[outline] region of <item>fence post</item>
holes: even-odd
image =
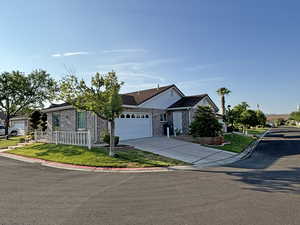
[[[91,147],[91,134],[89,129],[87,134],[88,142],[88,148],[90,151]]]
[[[169,133],[170,135],[169,131],[169,127],[167,127],[167,135],[168,139],[170,136]]]
[[[56,139],[55,137],[56,141],[55,139],[56,146],[58,143],[58,133],[59,132],[55,131],[55,135]]]

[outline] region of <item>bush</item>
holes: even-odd
[[[20,138],[19,142],[20,140],[20,143],[25,143],[25,138]]]
[[[210,107],[204,106],[198,106],[198,107],[193,120],[190,126],[190,134],[195,137],[214,137],[222,135],[222,129],[223,127],[221,123],[219,123],[215,115],[212,111]]]
[[[109,134],[104,134],[106,135],[103,135],[102,139],[104,140],[102,141],[108,144],[110,144],[110,135]],[[119,136],[115,136],[114,139],[115,137],[115,146],[118,145],[119,141]]]

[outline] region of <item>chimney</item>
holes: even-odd
[[[160,87],[158,83],[157,85],[157,89],[161,88]]]

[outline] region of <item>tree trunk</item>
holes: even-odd
[[[114,152],[115,140],[115,122],[116,121],[112,120],[110,122],[110,143],[109,156],[114,156]]]
[[[222,114],[223,115],[227,114],[226,113],[225,106],[225,97],[226,96],[222,95],[221,100]]]
[[[223,117],[224,125],[223,129],[226,134],[227,132],[227,122],[225,120],[227,119],[225,118],[226,116],[225,100],[225,96],[223,94],[221,97],[221,103],[222,113]]]
[[[9,115],[7,115],[5,119],[5,125],[4,123],[5,127],[5,134],[7,140],[9,136],[9,124],[10,118],[9,120]]]

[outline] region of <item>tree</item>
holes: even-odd
[[[258,124],[258,125],[263,126],[267,125],[266,124],[267,119],[265,115],[261,110],[257,110],[256,113]]]
[[[38,129],[38,128],[41,123],[41,112],[38,110],[36,110],[31,113],[29,121],[30,121],[30,127],[34,130]]]
[[[222,125],[217,119],[211,108],[206,106],[198,106],[197,110],[195,113],[194,119],[191,124],[190,127],[190,134],[195,137],[214,137],[218,136],[222,134]]]
[[[292,112],[290,115],[290,119],[294,120],[295,121],[300,122],[300,111],[295,111],[297,112]]]
[[[46,113],[42,113],[41,118],[41,124],[40,125],[43,132],[46,131],[47,127],[47,114]]]
[[[83,79],[79,81],[77,77],[73,75],[69,75],[63,79],[60,86],[61,90],[60,99],[68,103],[81,110],[90,111],[94,113],[99,117],[110,122],[110,148],[109,155],[113,157],[113,150],[115,138],[115,119],[121,114],[122,110],[122,100],[119,94],[120,89],[124,82],[119,82],[115,72],[110,72],[106,75],[101,76],[98,72],[92,77],[91,81],[91,85],[87,85]]]
[[[253,110],[248,109],[248,110],[245,111],[241,114],[240,119],[240,123],[243,125],[244,129],[245,129],[252,126],[257,126],[258,124],[258,120],[256,114],[257,113]]]
[[[36,109],[44,107],[44,103],[51,100],[55,99],[57,90],[57,86],[55,80],[51,78],[47,72],[43,70],[36,70],[31,73],[27,75],[18,71],[4,72],[0,74],[0,110],[6,115],[5,122],[5,134],[8,139],[8,131],[9,123],[11,118],[28,111],[28,109]]]
[[[225,95],[227,95],[231,93],[231,91],[225,87],[221,87],[223,88],[219,88],[217,91],[217,93],[221,98],[221,103],[222,115],[226,115],[225,102]]]
[[[233,119],[233,123],[236,124],[241,124],[241,117],[242,113],[246,111],[249,107],[249,105],[245,102],[241,102],[241,103],[235,106],[234,107],[232,110],[231,115]]]

